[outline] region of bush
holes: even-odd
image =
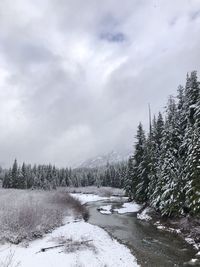
[[[30,240],[34,238],[41,237],[43,234],[51,231],[55,228],[63,224],[63,220],[65,216],[73,214],[84,217],[87,212],[86,208],[82,206],[80,202],[65,192],[57,191],[52,191],[48,192],[44,191],[37,191],[6,189],[2,189],[0,192],[0,241],[8,241],[17,244],[23,240]]]
[[[66,207],[66,206],[72,209],[76,216],[82,216],[85,221],[87,221],[89,217],[89,213],[86,207],[84,205],[83,206],[79,200],[71,196],[70,194],[66,193],[66,191],[62,190],[59,191],[58,190],[52,199],[52,203],[56,204],[60,206],[62,205],[62,206]]]

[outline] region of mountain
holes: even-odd
[[[92,168],[105,166],[109,163],[110,164],[112,164],[128,160],[128,159],[132,154],[130,151],[122,153],[119,153],[115,151],[113,151],[107,154],[97,156],[93,158],[91,158],[81,163],[78,167],[81,168]]]

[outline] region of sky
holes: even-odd
[[[200,71],[200,0],[176,0],[172,1],[160,0],[59,0],[0,0],[0,7],[0,165],[9,166],[16,157],[19,162],[36,163],[51,163],[60,166],[74,166],[89,158],[115,150],[119,152],[132,149],[137,126],[140,121],[147,127],[148,123],[148,103],[151,104],[152,113],[156,113],[164,107],[168,96],[176,93],[177,86],[185,83],[186,73],[195,70]]]

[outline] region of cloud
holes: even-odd
[[[198,0],[177,0],[173,2],[157,0],[133,0],[118,1],[110,0],[96,1],[90,0],[86,1],[76,0],[62,1],[50,0],[20,0],[14,1],[9,0],[0,2],[0,22],[1,26],[0,39],[0,128],[1,163],[7,167],[16,156],[20,162],[42,163],[52,162],[60,166],[73,165],[97,154],[106,153],[113,149],[120,150],[131,149],[134,142],[135,131],[139,121],[143,121],[147,125],[148,102],[151,104],[154,113],[164,106],[168,95],[175,93],[178,85],[185,82],[186,72],[195,69],[200,70],[199,56],[200,4]]]
[[[126,38],[124,34],[119,32],[115,33],[105,32],[107,33],[103,33],[100,35],[100,39],[105,40],[109,42],[114,42],[118,43],[123,42],[127,39]]]

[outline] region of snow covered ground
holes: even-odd
[[[118,214],[122,214],[132,212],[138,212],[142,207],[142,206],[134,202],[127,202],[129,203],[124,203],[122,207],[123,208],[115,209],[114,210],[114,211],[120,213]]]
[[[83,221],[76,222],[71,221],[47,235],[42,239],[31,242],[27,248],[17,245],[4,245],[0,247],[0,258],[2,262],[10,252],[14,253],[14,259],[15,263],[20,262],[20,267],[52,267],[57,266],[61,267],[72,266],[93,267],[114,266],[131,267],[138,266],[134,257],[127,248],[111,238],[104,230]],[[79,249],[73,252],[63,252],[63,247],[56,248],[48,250],[45,252],[39,252],[43,248],[59,245],[59,242],[55,242],[62,237],[76,241],[89,240],[94,250],[87,246],[83,249]]]
[[[110,197],[102,197],[97,195],[91,194],[74,193],[73,193],[70,193],[70,195],[77,199],[83,204],[90,202],[92,202],[97,201],[110,199]]]
[[[140,220],[146,221],[150,221],[152,218],[152,217],[148,215],[148,214],[150,210],[150,208],[145,208],[142,212],[137,214],[137,218]]]
[[[100,213],[105,214],[111,214],[112,212],[111,213],[112,205],[108,205],[106,206],[101,206],[99,209]]]
[[[0,245],[0,266],[4,266],[3,264],[11,258],[12,260],[12,267],[19,266],[16,264],[20,263],[19,267],[52,267],[56,266],[63,267],[79,267],[77,266],[86,267],[105,267],[103,266],[111,267],[115,266],[122,267],[134,267],[138,266],[135,258],[127,247],[119,243],[108,235],[108,233],[99,227],[95,226],[83,221],[74,221],[74,217],[66,217],[65,225],[58,228],[51,233],[48,234],[41,239],[38,239],[29,243],[28,246],[18,245],[12,245],[8,244]],[[83,203],[107,199],[106,198],[93,195],[81,194],[75,194],[74,196],[79,199]],[[75,250],[68,248],[70,242],[75,242],[75,244],[79,244]],[[62,246],[41,252],[41,249],[58,245],[62,245]],[[81,245],[83,242],[84,246]]]

